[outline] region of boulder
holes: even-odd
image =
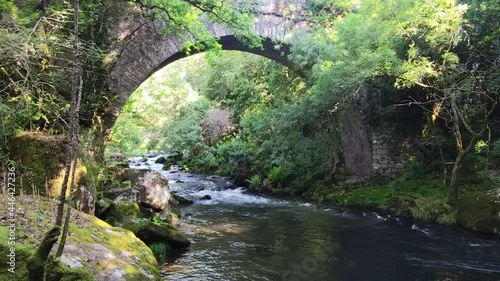
[[[171,192],[171,199],[170,203],[173,205],[180,206],[185,206],[192,205],[193,203],[193,201],[176,194],[176,193]]]
[[[137,200],[141,206],[151,208],[158,212],[167,208],[171,197],[168,187],[168,181],[158,172],[150,170],[124,169],[117,174],[118,179],[123,182],[130,181],[132,186],[131,190],[124,189],[122,194],[113,199],[116,201],[122,199]]]
[[[165,157],[160,157],[156,159],[155,163],[160,164],[164,164],[166,161]]]
[[[200,201],[211,200],[212,199],[210,195],[205,195],[199,199]]]
[[[18,168],[18,184],[16,187],[25,194],[35,194],[53,198],[57,198],[60,194],[65,172],[65,168],[67,143],[67,139],[62,136],[56,136],[34,132],[27,132],[17,134],[8,140],[11,145],[10,154],[10,159],[18,163],[22,163],[23,169]],[[76,186],[74,190],[74,196],[73,205],[79,210],[89,214],[93,214],[97,197],[95,188],[87,177],[87,171],[98,168],[99,163],[90,161],[90,157],[86,157],[84,161],[77,159],[75,171],[75,180]],[[77,155],[86,155],[86,151],[78,151]],[[69,187],[66,194],[69,197]]]
[[[102,198],[96,202],[95,216],[101,219],[105,219],[109,213],[111,208],[111,204],[113,204],[113,202],[111,199],[107,198]]]
[[[141,212],[139,204],[137,202],[130,200],[120,200],[122,201],[110,203],[108,214],[105,217],[106,222],[114,226],[122,226],[134,222],[141,217]]]
[[[150,221],[141,220],[126,226],[125,227],[130,230],[140,239],[146,243],[153,243],[157,242],[161,243],[165,243],[174,248],[188,247],[191,243],[187,237],[179,232],[174,228],[170,225],[166,223],[154,223]]]
[[[458,222],[465,227],[481,232],[500,234],[500,188],[496,188],[496,189],[465,195],[460,198],[459,203]]]
[[[107,223],[95,217],[73,209],[69,232],[64,251],[59,261],[49,260],[47,266],[47,280],[129,280],[133,281],[154,280],[160,280],[158,269],[158,264],[151,250],[130,231],[117,227],[113,227]],[[18,203],[24,207],[18,209],[17,218],[17,223],[23,226],[25,238],[16,240],[16,275],[5,270],[0,272],[0,280],[28,280],[26,267],[28,258],[34,253],[46,232],[52,227],[55,216],[56,202],[40,196],[24,196],[16,198]],[[0,263],[7,264],[10,246],[6,238],[0,241]],[[1,237],[7,237],[9,232],[8,227],[2,223],[0,227],[0,233]],[[0,208],[1,212],[5,214],[7,205],[3,204]],[[57,250],[58,244],[55,244],[52,249],[52,255]]]
[[[168,181],[159,173],[155,171],[146,171],[136,184],[137,188],[138,187],[141,205],[152,208],[156,211],[161,211],[168,207],[169,201],[171,196],[168,187]]]

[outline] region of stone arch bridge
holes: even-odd
[[[173,62],[186,56],[183,50],[186,42],[178,37],[168,36],[158,33],[154,23],[143,15],[141,10],[137,7],[125,7],[122,1],[112,0],[119,11],[120,18],[116,18],[110,26],[110,33],[114,35],[114,41],[106,59],[112,66],[109,71],[108,80],[108,90],[117,94],[118,98],[102,115],[101,132],[108,135],[116,120],[123,106],[137,87],[159,69]],[[287,47],[275,48],[276,42],[282,42],[296,34],[308,28],[307,15],[305,0],[255,0],[260,2],[259,12],[255,16],[254,34],[261,36],[265,39],[263,43],[263,48],[252,49],[237,40],[230,31],[215,23],[206,23],[208,30],[214,35],[225,50],[237,50],[254,53],[274,60],[279,63],[294,68],[287,58]],[[372,175],[376,172],[381,173],[392,173],[394,169],[399,169],[400,161],[393,161],[386,146],[386,142],[378,139],[363,122],[363,118],[358,110],[353,110],[344,114],[338,128],[340,135],[346,167],[351,174],[364,177]]]

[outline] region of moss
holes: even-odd
[[[12,160],[16,162],[17,167],[22,171],[22,180],[19,181],[19,185],[22,189],[24,194],[39,194],[44,196],[57,197],[60,193],[64,172],[64,166],[60,164],[66,162],[66,151],[67,139],[61,136],[53,136],[45,134],[32,132],[26,132],[15,135],[9,142],[11,145],[10,156]],[[76,181],[80,182],[84,180],[87,173],[87,169],[79,159],[77,164],[76,175]]]
[[[396,215],[406,216],[429,221],[434,221],[445,222],[449,224],[455,222],[452,208],[447,205],[447,192],[446,188],[442,187],[439,180],[428,178],[429,179],[422,178],[418,179],[404,179],[392,181],[381,181],[371,184],[359,186],[346,186],[334,188],[325,186],[316,186],[305,193],[311,199],[321,202],[333,203],[339,205],[368,207],[387,211]]]
[[[141,214],[139,206],[137,202],[129,200],[123,200],[119,202],[111,204],[109,213],[106,219],[106,221],[112,225],[117,226],[121,226],[134,221],[139,218]]]
[[[83,268],[72,269],[62,263],[56,262],[49,258],[47,265],[47,271],[46,281],[78,281],[95,280],[95,279],[88,268]],[[15,275],[5,270],[0,271],[0,280],[9,280],[14,281],[18,280],[23,281],[28,280],[28,272],[27,267],[28,261],[35,262],[34,260],[29,258],[35,253],[36,248],[30,245],[26,245],[22,243],[16,243],[15,247],[16,261]],[[2,239],[2,243],[0,243],[0,261],[3,265],[7,265],[8,259],[7,255],[10,253],[10,248],[11,246],[4,243],[6,239]],[[7,237],[8,233],[8,229],[2,226],[0,229],[0,237]]]
[[[460,224],[468,228],[470,228],[480,232],[500,234],[500,189],[497,189],[486,192],[475,192],[467,194],[461,197],[459,201],[459,207],[458,220]]]
[[[70,268],[61,263],[54,263],[46,270],[51,277],[47,280],[83,280],[106,279],[114,270],[123,269],[127,274],[123,276],[127,280],[159,280],[158,264],[151,250],[131,232],[121,228],[113,227],[104,221],[77,211],[73,211],[68,238],[64,254],[72,263],[84,265],[77,268]],[[16,201],[24,208],[18,208],[18,228],[23,229],[28,237],[17,237],[16,250],[16,277],[5,271],[0,272],[0,280],[27,280],[27,262],[37,248],[43,236],[52,225],[54,217],[54,210],[56,206],[56,202],[43,197],[35,196],[16,197]],[[5,265],[9,249],[6,244],[7,240],[3,239],[0,243],[0,261]],[[5,221],[0,226],[0,237],[7,237],[9,233]],[[4,203],[0,208],[0,212],[6,212]]]
[[[72,268],[60,262],[55,260],[50,256],[47,262],[47,270],[46,281],[91,281],[96,280],[92,273],[88,268],[84,267],[76,268]]]
[[[47,194],[45,183],[52,179],[61,169],[60,163],[65,163],[65,147],[66,141],[64,138],[49,136],[38,133],[23,133],[15,135],[10,141],[11,147],[11,158],[17,163],[18,167],[24,167],[23,180],[21,186],[25,194],[31,194],[33,191],[33,186],[43,195]]]
[[[16,261],[15,268],[15,275],[5,270],[9,267],[8,263],[10,258],[6,256],[10,254],[10,249],[12,246],[7,244],[7,239],[1,239],[0,244],[0,262],[3,268],[0,272],[0,280],[13,280],[11,281],[20,280],[28,280],[27,261],[30,256],[34,253],[34,248],[28,245],[25,245],[20,243],[16,243],[15,248]],[[9,231],[6,227],[2,226],[0,228],[0,237],[9,237]]]

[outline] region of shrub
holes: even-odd
[[[250,185],[252,187],[259,186],[261,184],[262,180],[260,175],[253,175],[250,179],[246,180]]]
[[[271,168],[267,175],[267,177],[271,182],[275,183],[279,183],[283,182],[286,177],[286,173],[282,166],[275,166]]]

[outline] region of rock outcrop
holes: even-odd
[[[171,224],[176,224],[180,218],[180,214],[176,207],[181,204],[192,204],[192,201],[176,195],[171,194],[168,187],[168,181],[158,172],[150,170],[124,169],[117,173],[117,178],[120,182],[120,187],[106,190],[104,194],[106,197],[99,200],[98,205],[99,216],[114,226],[119,226],[130,230],[146,243],[162,243],[166,244],[172,248],[189,246],[190,242],[187,237],[177,231]]]
[[[59,262],[52,262],[48,268],[47,280],[107,280],[130,280],[134,281],[153,280],[159,280],[158,264],[151,250],[131,232],[125,229],[113,226],[93,216],[74,210],[72,214],[69,232],[63,254]],[[51,228],[54,220],[56,206],[56,202],[40,196],[24,196],[16,198],[18,203],[24,207],[17,210],[18,227],[24,230],[24,237],[16,242],[16,275],[5,270],[0,273],[0,280],[27,280],[26,260],[35,251],[44,234]],[[8,239],[3,239],[0,243],[0,263],[6,264],[7,255],[10,247],[7,243]],[[0,234],[6,238],[8,233],[7,223],[3,220],[0,226]],[[0,209],[5,214],[7,204],[1,204]],[[56,251],[58,244],[53,246],[52,253]]]
[[[21,172],[18,176],[19,182],[18,188],[22,190],[23,194],[33,194],[45,196],[53,198],[58,197],[60,193],[65,172],[65,168],[63,164],[66,160],[67,139],[60,136],[54,136],[41,133],[25,132],[14,136],[10,140],[11,147],[10,152],[10,158],[20,165],[16,168]],[[75,183],[73,206],[78,210],[90,214],[94,213],[96,198],[97,198],[95,188],[90,181],[87,168],[91,165],[97,165],[97,163],[84,162],[79,158],[76,164]],[[69,196],[69,188],[67,194]]]

